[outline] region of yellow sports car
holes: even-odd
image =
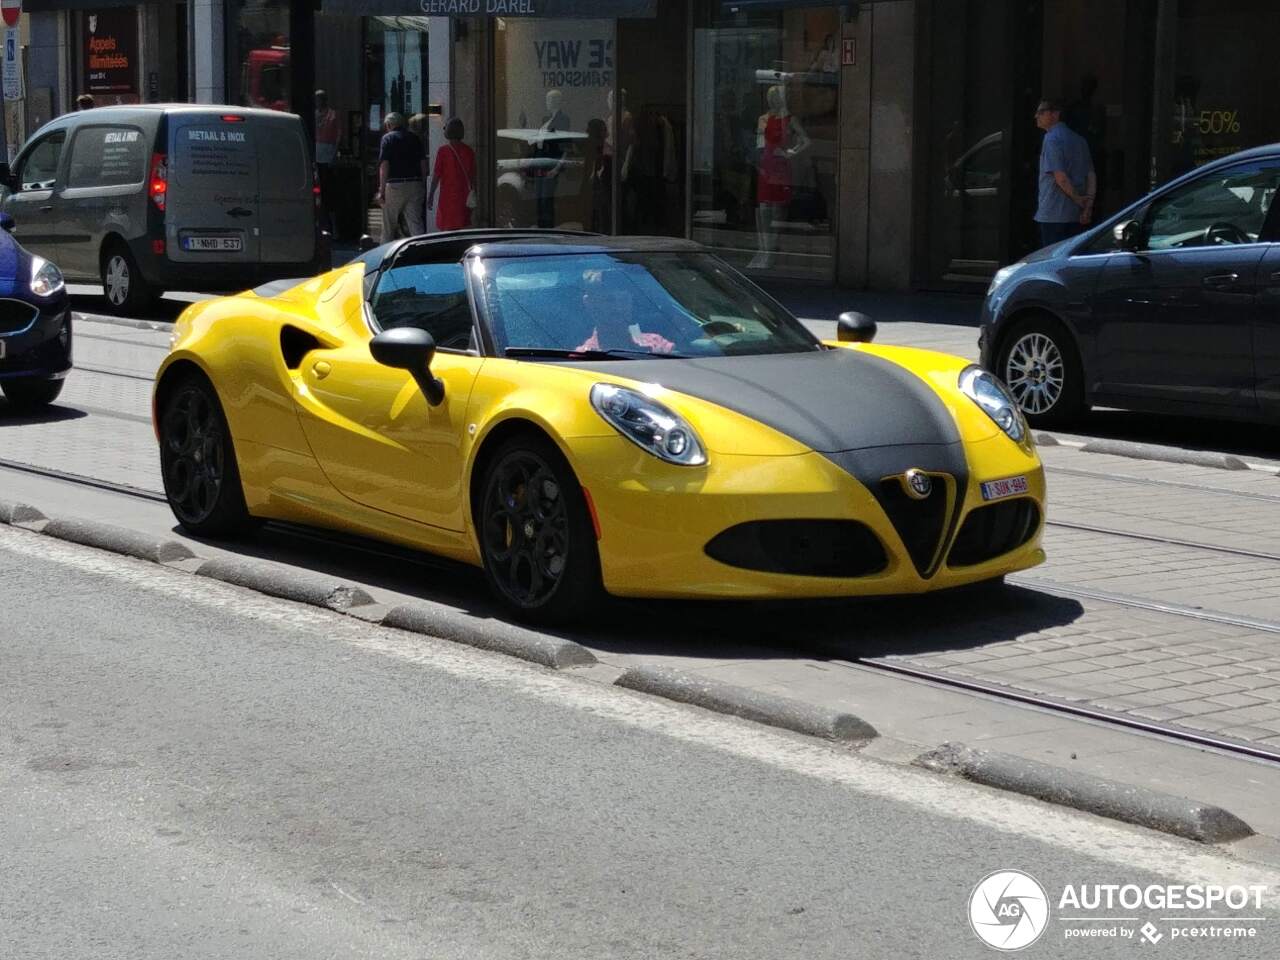
[[[997,378],[957,357],[867,342],[874,326],[852,314],[841,318],[839,342],[821,342],[776,302],[706,250],[684,241],[468,230],[387,244],[327,274],[193,305],[181,316],[155,386],[154,405],[166,495],[181,526],[200,536],[227,536],[262,518],[333,528],[418,548],[483,567],[495,594],[520,616],[548,621],[579,618],[603,592],[626,597],[801,598],[917,593],[993,579],[1043,561],[1044,473],[1017,405]]]

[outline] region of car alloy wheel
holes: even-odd
[[[482,544],[494,581],[503,594],[520,607],[539,607],[553,596],[559,586],[570,557],[570,534],[569,509],[560,482],[551,466],[537,454],[528,450],[516,450],[506,455],[493,469],[488,482],[482,512]]]
[[[1061,400],[1065,388],[1066,367],[1062,353],[1057,344],[1044,333],[1030,332],[1018,339],[1009,350],[1003,378],[1024,412],[1033,416],[1049,413]]]
[[[112,305],[118,307],[123,306],[129,297],[131,281],[131,276],[128,262],[120,253],[114,253],[108,258],[104,280],[105,291],[107,298]]]
[[[223,422],[206,389],[194,382],[183,386],[167,407],[162,420],[162,464],[165,489],[174,512],[183,523],[200,524],[208,520],[217,508],[225,477],[225,435]]]

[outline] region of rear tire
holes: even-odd
[[[231,537],[244,533],[254,525],[245,502],[233,445],[224,414],[212,385],[201,375],[187,374],[165,392],[158,414],[162,475],[166,497],[178,523],[193,535],[212,538]]]
[[[135,316],[145,313],[154,305],[159,293],[147,283],[127,246],[119,241],[107,247],[103,253],[100,265],[104,294],[112,312],[126,316]]]
[[[583,491],[569,464],[550,440],[529,434],[504,441],[486,463],[476,515],[478,537],[486,575],[495,597],[521,620],[547,624],[583,619],[599,605],[604,595],[595,532]]]
[[[11,407],[21,411],[37,409],[53,403],[61,393],[64,383],[63,379],[53,380],[16,379],[0,382],[0,386]]]
[[[1084,371],[1075,341],[1065,326],[1051,316],[1038,316],[1016,325],[1006,336],[999,352],[995,372],[1010,389],[1030,424],[1037,427],[1058,426],[1079,419],[1087,410],[1084,388]]]

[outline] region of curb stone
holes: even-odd
[[[158,564],[162,564],[191,559],[196,556],[182,543],[172,540],[160,539],[128,529],[88,520],[55,518],[48,521],[41,533],[59,539],[105,550]]]
[[[39,523],[47,520],[43,513],[34,507],[26,504],[0,501],[0,523],[15,525]]]
[[[151,321],[111,316],[79,311],[73,311],[73,321],[107,324],[136,329],[164,332],[171,332],[175,324],[170,322],[160,321]]]
[[[1035,433],[1034,437],[1037,446],[1050,447],[1062,446],[1057,437],[1048,433]]]
[[[1245,461],[1233,455],[1126,441],[1095,439],[1087,442],[1079,448],[1080,452],[1102,454],[1128,458],[1213,468],[1234,471],[1246,471],[1251,469]]]
[[[1229,842],[1254,835],[1253,829],[1230,812],[1218,807],[1168,793],[1122,783],[1003,753],[976,750],[959,743],[947,743],[918,757],[912,763],[926,769],[1105,817],[1209,844]]]
[[[505,654],[555,669],[596,665],[598,659],[585,647],[573,641],[540,635],[517,626],[494,620],[481,620],[478,627],[473,617],[426,605],[412,604],[393,607],[380,621],[382,626],[423,634],[493,652]]]
[[[326,578],[306,575],[260,563],[220,558],[206,561],[195,571],[195,575],[250,589],[268,595],[344,613],[354,607],[373,605],[373,598],[359,587]]]
[[[853,715],[725,683],[692,676],[666,668],[640,666],[629,668],[614,683],[618,686],[807,735],[838,742],[857,743],[876,738],[879,734],[871,725]]]

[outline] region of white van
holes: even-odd
[[[227,293],[274,279],[315,274],[330,268],[328,236],[320,231],[315,170],[302,120],[294,114],[238,107],[199,105],[135,105],[96,108],[61,116],[40,128],[26,143],[0,187],[0,210],[13,216],[17,235],[26,248],[58,264],[70,282],[102,282],[111,307],[125,314],[138,314],[166,289]]]

